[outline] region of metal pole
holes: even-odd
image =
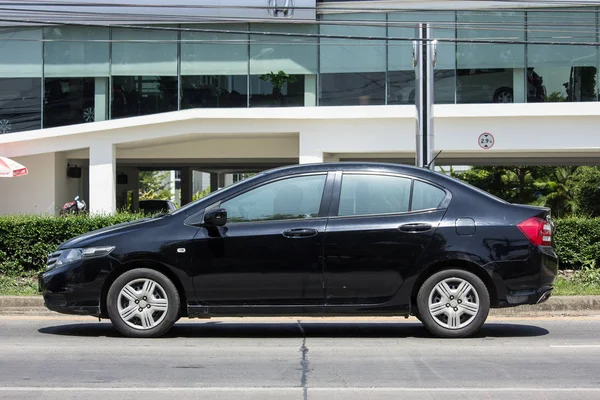
[[[415,84],[415,104],[417,108],[416,156],[416,165],[420,167],[428,166],[433,169],[432,161],[434,148],[433,143],[434,138],[433,121],[434,86],[435,42],[431,40],[431,30],[429,24],[419,23],[416,30],[416,37],[419,39],[413,43],[413,64],[415,68],[416,77]]]

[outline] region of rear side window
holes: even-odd
[[[446,194],[443,190],[430,184],[419,181],[414,181],[413,196],[411,211],[414,211],[430,209],[434,209],[438,207]]]
[[[345,174],[342,179],[339,209],[338,216],[369,215],[399,213],[408,212],[410,204],[411,179],[401,177],[380,175],[375,175]]]

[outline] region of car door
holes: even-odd
[[[324,196],[328,175],[323,173],[287,177],[271,181],[220,202],[213,206],[227,209],[228,221],[225,226],[211,231],[201,227],[193,242],[194,284],[198,302],[202,305],[281,305],[324,304],[323,273],[323,241],[326,224],[329,196]],[[334,183],[331,179],[328,188]]]
[[[385,302],[393,297],[402,284],[407,273],[417,265],[419,259],[434,237],[436,229],[445,212],[441,207],[448,195],[446,191],[429,183],[404,176],[356,172],[345,172],[337,178],[330,212],[332,216],[328,223],[325,238],[325,278],[326,304],[375,304]]]

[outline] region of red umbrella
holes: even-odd
[[[5,157],[0,157],[0,178],[5,177],[12,177],[23,176],[28,174],[27,168],[20,164],[15,161]]]

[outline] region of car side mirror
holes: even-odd
[[[227,222],[227,210],[223,208],[218,208],[206,212],[204,216],[204,225],[208,227],[213,227],[224,226]]]

